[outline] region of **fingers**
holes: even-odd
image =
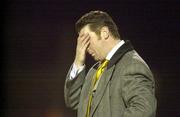
[[[80,34],[77,41],[78,41],[78,46],[79,44],[80,48],[85,49],[87,49],[85,48],[89,45],[89,41],[90,37],[89,34]]]
[[[82,42],[82,49],[86,51],[88,46],[89,46],[90,43],[89,38],[90,40],[90,36],[88,36],[85,38],[84,39]]]
[[[83,33],[81,33],[80,32],[79,37],[81,37],[85,34]]]
[[[77,41],[81,43],[89,36],[88,32],[87,34],[81,33],[83,34],[80,34]]]
[[[90,37],[91,36],[87,35],[82,39],[82,45],[84,45],[88,42],[89,42]]]
[[[85,51],[86,50],[87,50],[90,44],[90,40],[89,42],[90,36],[88,40],[87,38],[87,40],[84,44]]]
[[[88,42],[86,45],[85,43],[85,47],[84,45],[85,49],[86,53],[90,43]]]

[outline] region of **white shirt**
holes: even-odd
[[[115,53],[125,42],[126,41],[122,40],[117,44],[116,44],[108,54],[106,57],[106,60],[110,60]],[[70,74],[70,79],[72,79],[76,77],[85,67],[85,64],[84,66],[80,66],[78,69],[77,67],[74,63],[71,71]]]

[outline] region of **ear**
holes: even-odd
[[[109,30],[107,26],[103,26],[101,29],[101,33],[100,34],[102,39],[106,39],[105,40],[109,38]]]

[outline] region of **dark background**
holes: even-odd
[[[78,0],[6,0],[1,5],[3,9],[3,40],[1,44],[3,49],[3,57],[1,57],[3,81],[1,84],[2,88],[2,95],[1,100],[3,103],[1,106],[2,115],[6,117],[75,117],[76,113],[65,107],[63,90],[65,77],[68,70],[74,59],[77,35],[74,29],[74,25],[78,18],[91,10],[102,10],[109,13],[117,24],[122,38],[130,40],[136,49],[149,65],[154,74],[156,82],[156,94],[158,102],[157,117],[180,117],[180,90],[179,69],[180,62],[179,55],[180,49],[179,45],[180,33],[180,2],[173,0],[166,1],[158,0],[144,1],[122,0],[116,1],[90,0],[88,1]],[[89,56],[87,62],[89,68],[94,62]]]

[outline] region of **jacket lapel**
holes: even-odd
[[[115,65],[110,68],[111,69],[106,69],[104,73],[102,75],[99,83],[93,98],[91,108],[90,117],[91,117],[94,112],[95,111],[103,96],[110,80],[114,70],[115,66]]]

